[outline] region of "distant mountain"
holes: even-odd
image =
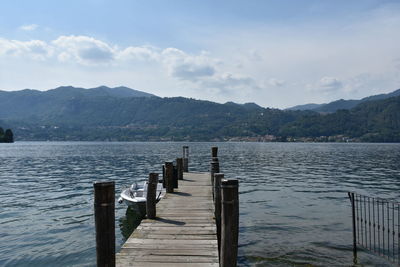
[[[282,125],[295,120],[301,116],[301,112],[282,111],[277,109],[263,108],[254,103],[238,104],[231,102],[223,104],[180,97],[166,98],[154,97],[125,97],[130,90],[103,87],[88,89],[69,87],[61,87],[44,92],[33,90],[24,90],[16,92],[0,92],[0,119],[12,127],[17,140],[108,140],[164,140],[209,140],[242,136],[252,137],[262,135],[276,135]]]
[[[350,109],[356,107],[358,104],[370,101],[373,101],[385,99],[392,97],[400,96],[400,89],[397,90],[387,94],[382,94],[366,97],[359,100],[346,100],[342,99],[328,103],[322,104],[308,104],[295,106],[287,109],[288,110],[310,110],[323,113],[332,113],[338,110],[343,109]]]
[[[338,110],[344,109],[347,110],[352,108],[365,101],[361,100],[347,100],[342,99],[335,101],[325,104],[322,105],[311,110],[318,112],[327,113],[332,113],[337,111]]]
[[[288,108],[285,110],[313,110],[320,107],[324,105],[327,105],[325,104],[321,104],[309,103],[311,104],[297,105],[293,107]]]
[[[28,89],[17,91],[0,91],[0,97],[4,97],[11,98],[15,99],[19,97],[21,98],[26,97],[38,97],[58,99],[65,99],[75,97],[116,97],[120,98],[135,97],[155,97],[155,95],[125,87],[121,86],[119,87],[111,88],[106,86],[102,86],[88,89],[70,86],[62,86],[54,89],[43,91]]]
[[[86,89],[67,86],[43,92],[29,89],[15,92],[0,91],[0,122],[3,127],[12,128],[16,140],[81,140],[158,141],[168,140],[205,141],[228,140],[268,140],[283,141],[287,140],[336,141],[349,140],[379,142],[400,142],[400,96],[380,99],[388,95],[374,96],[350,109],[341,109],[332,113],[309,111],[298,111],[264,108],[254,103],[239,104],[232,102],[220,104],[209,101],[198,100],[181,97],[164,98],[123,87],[112,88],[104,87]],[[337,106],[350,108],[351,101],[338,101]],[[391,94],[398,94],[400,90]]]
[[[119,97],[123,98],[130,97],[155,97],[155,95],[125,87],[123,86],[111,88],[105,86],[102,86],[94,88],[90,89],[86,89],[90,92],[99,96],[104,96]]]
[[[54,117],[58,114],[69,111],[71,108],[67,106],[75,102],[81,101],[85,99],[89,100],[110,98],[115,99],[125,98],[125,99],[142,97],[146,98],[155,97],[154,95],[125,87],[119,87],[111,88],[104,86],[88,89],[80,88],[69,86],[64,86],[46,91],[41,91],[28,89],[17,91],[0,91],[0,119],[8,119],[30,121],[47,121],[50,117]]]
[[[264,109],[264,108],[260,106],[255,103],[251,102],[243,104],[240,104],[229,101],[230,102],[226,102],[225,105],[230,106],[239,106],[245,108],[247,110],[260,110]]]
[[[349,110],[347,109],[342,109],[330,114],[323,115],[316,113],[312,113],[282,127],[279,134],[284,136],[301,137],[326,137],[327,141],[329,136],[338,136],[338,135],[355,138],[361,141],[370,142],[400,142],[400,96],[380,100],[366,101]]]

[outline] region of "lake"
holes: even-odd
[[[190,145],[190,156],[189,169],[193,171],[208,171],[212,146],[218,146],[221,172],[228,178],[237,178],[240,182],[240,207],[239,266],[336,265],[352,265],[351,207],[346,191],[355,191],[359,193],[398,201],[400,194],[400,144],[300,143],[222,143],[92,142],[17,142],[13,144],[0,144],[0,266],[95,266],[95,238],[93,212],[93,182],[97,180],[115,180],[117,194],[133,182],[145,180],[150,172],[160,172],[162,163],[182,156],[182,145]],[[118,250],[140,220],[140,216],[123,205],[116,204],[116,233]],[[367,252],[359,252],[360,263],[364,265],[384,265],[389,263]]]

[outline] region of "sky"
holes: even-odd
[[[3,0],[0,9],[0,90],[11,91],[25,89],[46,90],[66,85],[88,88],[104,85],[112,87],[125,86],[164,97],[182,96],[222,103],[232,101],[239,103],[254,102],[264,107],[283,108],[309,103],[324,103],[339,99],[357,99],[371,95],[390,92],[400,88],[400,1],[370,0],[295,0],[202,1],[188,0],[155,1],[115,0],[71,0],[67,1],[39,0]]]

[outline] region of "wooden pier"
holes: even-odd
[[[126,242],[116,257],[116,266],[219,266],[217,233],[214,215],[214,208],[210,173],[183,173],[183,180],[179,180],[179,188],[174,190],[174,193],[168,193],[157,205],[157,216],[155,220],[146,219],[142,221],[140,225],[132,234]]]
[[[239,218],[238,179],[224,179],[224,174],[220,172],[217,147],[212,147],[212,159],[210,163],[210,173],[188,172],[189,152],[189,146],[183,146],[183,158],[176,158],[176,165],[171,161],[167,161],[163,166],[162,173],[163,177],[162,181],[167,193],[156,206],[156,189],[159,174],[150,172],[148,185],[146,207],[146,217],[131,235],[122,247],[119,253],[115,255],[115,240],[114,207],[115,185],[114,181],[94,182],[94,199],[97,266],[101,267],[150,266],[209,266],[236,267],[238,247]]]

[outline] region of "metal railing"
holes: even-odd
[[[354,262],[357,263],[357,247],[359,246],[380,256],[395,264],[400,264],[400,203],[390,201],[383,199],[370,197],[354,193],[349,191],[348,195],[350,199],[352,208],[353,243]]]

